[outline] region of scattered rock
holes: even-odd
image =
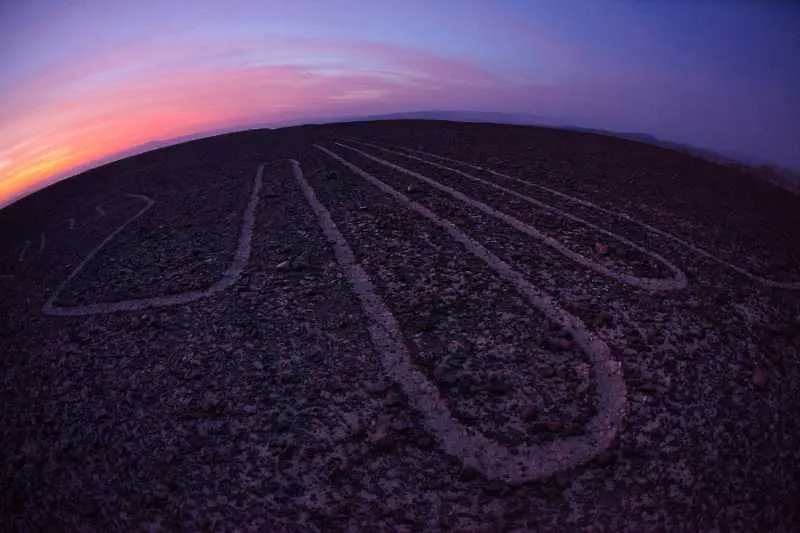
[[[523,421],[530,422],[534,420],[538,414],[538,410],[535,405],[530,404],[522,407],[520,411],[520,415]]]
[[[408,186],[407,184],[406,191],[408,193],[412,193],[416,192],[417,189],[416,188],[413,184],[409,184]]]
[[[391,426],[392,431],[399,433],[405,432],[407,430],[411,427],[407,421],[402,418],[395,418],[391,423],[390,428]]]
[[[595,242],[594,248],[596,257],[600,259],[604,258],[608,252],[608,248],[606,244],[598,237]]]
[[[537,433],[553,433],[561,431],[565,429],[566,425],[560,422],[554,421],[544,421],[540,420],[535,422],[531,426],[532,430]]]
[[[570,329],[565,328],[561,327],[563,328],[559,328],[556,332],[555,337],[570,340],[572,340],[572,333],[568,330]]]
[[[297,259],[292,261],[291,260],[290,266],[291,264],[291,270],[297,272],[297,271],[301,271],[307,268],[309,264],[305,261],[301,259]]]
[[[418,317],[414,322],[413,326],[416,332],[430,332],[434,330],[435,326],[434,322],[430,318],[424,317]]]
[[[385,399],[385,402],[387,406],[391,407],[399,404],[402,400],[399,394],[394,391],[390,390]]]
[[[753,375],[753,383],[759,388],[765,388],[767,384],[768,378],[765,372],[761,368],[757,368]]]
[[[480,477],[480,473],[474,466],[465,464],[462,468],[459,475],[459,479],[464,482],[472,481]]]
[[[484,487],[487,492],[494,495],[500,495],[505,492],[507,488],[506,484],[498,480],[490,480]]]
[[[219,395],[213,392],[207,392],[204,396],[202,402],[202,407],[204,410],[208,410],[212,409],[216,407],[220,404],[221,400]]]
[[[365,389],[369,394],[374,395],[380,395],[384,393],[388,387],[387,383],[380,381],[372,382],[366,384]]]
[[[440,379],[440,382],[447,387],[451,387],[458,388],[460,384],[461,388],[469,387],[470,383],[469,378],[466,376],[462,378],[454,371],[449,371],[446,373],[444,373]]]
[[[595,460],[599,466],[608,466],[612,464],[616,461],[618,456],[615,450],[606,450],[597,455]]]
[[[433,374],[435,379],[440,381],[444,381],[444,379],[449,373],[449,367],[445,364],[440,364],[435,367]]]
[[[504,381],[496,377],[492,377],[489,382],[487,388],[491,393],[497,395],[501,395],[505,394],[511,390],[511,386]]]
[[[391,422],[388,417],[382,416],[377,421],[374,427],[368,436],[368,440],[373,446],[375,450],[383,452],[391,450],[395,444],[395,439],[390,438],[390,430]]]
[[[556,474],[554,480],[556,485],[561,491],[568,489],[572,484],[574,480],[573,474],[570,472],[563,471]]]
[[[361,435],[365,430],[365,429],[357,412],[345,412],[343,415],[347,429],[350,434],[354,436]]]
[[[422,435],[424,436],[419,437],[417,441],[417,445],[422,449],[426,450],[431,448],[433,444],[433,441],[431,437],[427,435]]]
[[[549,337],[545,342],[546,347],[552,350],[559,351],[568,351],[574,348],[574,341],[559,337]]]
[[[276,270],[282,271],[286,271],[290,269],[292,263],[288,260],[286,260],[275,266]]]
[[[609,327],[613,326],[613,316],[609,312],[605,311],[598,311],[594,316],[594,323],[596,327]]]

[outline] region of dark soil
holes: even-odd
[[[732,170],[671,151],[608,137],[540,128],[416,121],[400,121],[253,131],[186,143],[113,163],[45,189],[0,211],[0,422],[3,531],[797,531],[800,526],[800,290],[770,288],[661,235],[535,187],[455,163],[415,155],[474,175],[573,214],[663,257],[686,274],[686,288],[654,292],[622,283],[573,261],[537,240],[415,178],[334,144],[353,140],[422,150],[495,170],[629,214],[757,275],[780,281],[800,281],[800,198]],[[395,318],[414,364],[436,387],[456,420],[508,448],[556,442],[582,432],[596,410],[597,388],[592,362],[565,333],[488,266],[439,228],[316,148],[323,146],[456,225],[587,325],[621,363],[627,389],[627,413],[615,443],[587,463],[515,487],[488,477],[468,462],[446,454],[404,390],[388,378],[367,326],[370,321],[295,177],[288,159],[293,157]],[[132,194],[146,195],[156,203],[104,246],[63,288],[56,304],[71,307],[207,290],[226,274],[238,249],[245,211],[259,164],[265,165],[247,266],[232,286],[183,305],[66,317],[43,313],[44,304],[89,253],[143,206]],[[591,259],[597,232],[460,174],[360,144],[358,149],[438,181],[534,227]],[[607,268],[636,276],[666,278],[672,273],[652,256],[608,238]]]

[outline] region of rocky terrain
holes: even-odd
[[[1,526],[8,531],[797,531],[800,523],[800,198],[725,166],[629,140],[542,128],[424,121],[383,121],[254,131],[195,141],[122,160],[49,187],[0,211],[0,410]]]

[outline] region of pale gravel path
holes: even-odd
[[[570,195],[552,188],[496,171],[492,169],[425,151],[401,146],[392,146],[398,148],[424,156],[461,165],[470,168],[487,172],[498,177],[531,186],[568,200],[637,225],[651,232],[671,240],[685,247],[699,255],[711,260],[763,285],[775,288],[793,290],[800,290],[800,281],[777,281],[762,277],[736,265],[721,259],[709,252],[679,237],[637,219],[625,213],[604,208],[588,200]]]
[[[542,232],[520,220],[419,173],[395,164],[347,145],[336,143],[341,147],[351,150],[371,160],[418,179],[487,214],[505,222],[519,231],[539,240],[550,247],[579,264],[594,271],[626,284],[653,291],[673,290],[685,288],[687,282],[684,273],[677,267],[658,254],[649,252],[620,236],[607,231],[603,232],[628,245],[654,258],[668,268],[674,275],[670,278],[647,278],[616,272],[580,254],[573,251],[556,239]],[[576,217],[568,216],[563,212],[551,207],[554,211],[565,217],[570,218],[595,229],[601,229],[596,226]],[[523,195],[518,195],[521,199],[534,200]]]
[[[219,280],[204,290],[190,291],[168,296],[158,296],[149,298],[133,299],[107,303],[96,303],[79,306],[63,307],[55,305],[55,301],[66,286],[100,251],[105,246],[130,224],[147,212],[155,202],[147,196],[130,194],[147,202],[144,207],[116,229],[88,254],[68,276],[47,301],[42,309],[45,314],[64,316],[77,316],[109,313],[121,311],[137,311],[151,308],[185,304],[209,297],[232,286],[240,277],[250,257],[256,208],[258,204],[265,166],[271,163],[265,163],[258,166],[254,180],[253,189],[247,206],[244,212],[241,234],[231,265]]]
[[[18,262],[22,262],[25,260],[25,256],[28,249],[30,245],[30,241],[26,241],[23,246],[22,250],[18,256]]]
[[[626,408],[626,389],[619,363],[614,360],[606,343],[591,333],[581,320],[564,309],[548,295],[534,286],[508,264],[492,253],[453,224],[331,151],[316,145],[322,151],[406,207],[418,213],[443,229],[469,252],[481,259],[502,278],[515,286],[519,292],[550,319],[571,332],[578,346],[592,359],[596,379],[598,395],[597,415],[586,424],[586,433],[539,445],[524,445],[514,452],[455,420],[433,384],[413,365],[398,324],[385,302],[376,294],[369,276],[357,262],[352,251],[324,206],[317,200],[313,190],[304,179],[299,164],[294,163],[295,176],[335,250],[337,258],[359,298],[370,321],[369,331],[387,373],[400,384],[446,453],[481,471],[490,479],[499,479],[511,484],[520,484],[540,479],[591,460],[608,447],[617,436]]]

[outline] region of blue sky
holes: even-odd
[[[696,1],[474,0],[305,0],[81,1],[31,0],[0,5],[0,122],[0,206],[4,197],[151,140],[185,135],[215,127],[350,114],[385,113],[415,109],[464,109],[533,114],[577,125],[649,133],[671,140],[738,153],[800,168],[800,64],[794,52],[800,49],[800,5],[788,2]]]

